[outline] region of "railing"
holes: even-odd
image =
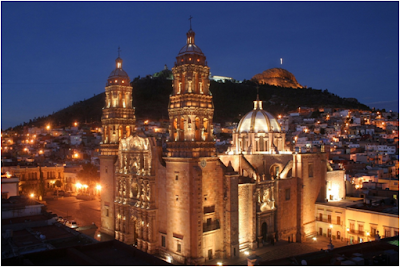
[[[220,225],[218,220],[216,220],[209,224],[207,223],[203,223],[203,232],[207,232],[215,230],[220,229]]]
[[[330,224],[336,225],[343,226],[343,222],[342,221],[338,222],[337,220],[331,220],[333,219],[329,220],[328,218],[324,218],[316,217],[316,221],[329,223]]]
[[[351,229],[347,232],[350,234],[353,234],[361,236],[368,236],[367,232],[363,230],[357,230]]]

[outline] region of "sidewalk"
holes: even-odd
[[[217,266],[219,262],[226,266],[229,265],[248,265],[247,258],[251,255],[255,255],[261,258],[261,261],[270,260],[280,259],[313,252],[318,251],[322,249],[327,250],[329,242],[329,238],[325,237],[318,237],[316,241],[309,241],[302,243],[289,243],[286,241],[279,241],[275,243],[275,245],[268,244],[267,246],[259,248],[253,251],[249,250],[250,255],[246,255],[242,251],[237,258],[231,259],[214,259],[206,262],[205,265]],[[335,248],[345,246],[348,244],[342,241],[335,241],[337,240],[331,242]]]

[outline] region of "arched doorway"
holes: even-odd
[[[265,242],[267,242],[267,236],[268,230],[266,222],[265,221],[262,225],[261,229],[262,235],[262,240]]]

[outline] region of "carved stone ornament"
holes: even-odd
[[[263,195],[259,197],[260,208],[261,212],[275,209],[275,203],[273,195],[273,190],[270,189],[272,188],[267,188],[263,190]]]
[[[122,139],[119,146],[119,150],[142,151],[144,151],[149,149],[149,141],[147,138],[143,138],[138,136],[129,136],[128,138],[124,139]]]

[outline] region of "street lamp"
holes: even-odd
[[[97,191],[98,191],[98,195],[100,195],[101,187],[102,189],[101,185],[98,184],[96,187]]]

